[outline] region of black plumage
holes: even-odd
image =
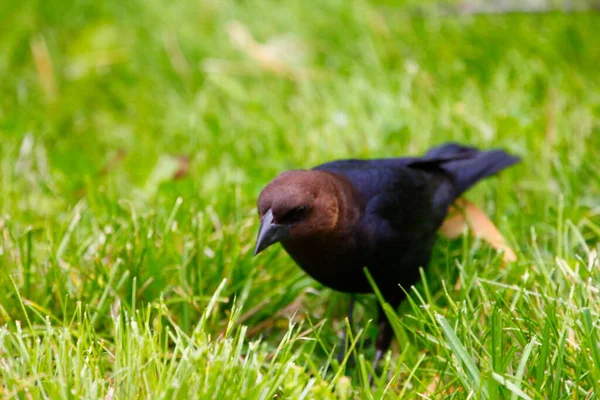
[[[502,150],[484,151],[451,143],[434,148],[421,157],[412,157],[370,160],[343,160],[326,163],[309,170],[295,170],[282,173],[261,192],[258,203],[261,225],[254,254],[279,241],[296,263],[316,280],[336,290],[353,293],[370,293],[372,289],[362,269],[367,268],[386,301],[395,309],[404,298],[404,291],[419,281],[419,268],[428,266],[437,232],[447,214],[449,206],[463,193],[478,181],[520,161]],[[380,308],[376,363],[390,344],[393,334],[388,320]]]

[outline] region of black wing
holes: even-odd
[[[316,167],[314,169],[340,174],[348,179],[362,197],[365,204],[367,213],[375,213],[388,220],[395,225],[404,225],[406,218],[401,214],[417,207],[430,210],[433,208],[446,209],[448,205],[454,201],[452,176],[438,166],[449,160],[445,158],[433,159],[425,157],[407,157],[403,158],[364,160],[342,160],[330,162]]]

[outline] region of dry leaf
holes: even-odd
[[[467,225],[472,235],[487,242],[493,247],[498,250],[503,251],[503,260],[506,262],[514,262],[517,258],[515,253],[510,247],[502,235],[493,223],[484,212],[466,199],[458,199],[453,206],[450,207],[449,215],[440,228],[440,233],[450,239],[458,238]]]
[[[421,393],[421,396],[427,398],[431,398],[435,393],[437,389],[440,379],[438,375],[434,375],[433,379],[431,381],[427,387],[425,391],[426,392]]]
[[[174,180],[177,180],[182,179],[187,176],[189,168],[190,162],[189,157],[184,155],[179,155],[181,156],[177,156],[178,166],[178,168],[173,177]]]
[[[181,48],[176,33],[170,32],[163,35],[163,44],[170,63],[173,68],[183,81],[188,81],[192,73],[192,69]]]
[[[57,88],[55,75],[52,61],[45,38],[40,35],[33,39],[30,43],[32,53],[39,80],[46,98],[51,101],[56,98]]]
[[[118,149],[114,155],[110,158],[98,173],[100,174],[98,175],[105,175],[112,171],[113,170],[124,160],[126,156],[126,152],[122,149]]]
[[[442,235],[449,239],[455,239],[459,237],[463,232],[466,227],[466,223],[465,214],[455,212],[448,215],[439,230]],[[450,211],[455,211],[453,206]]]
[[[228,25],[228,33],[234,45],[259,64],[262,69],[276,74],[282,76],[294,79],[302,79],[307,78],[308,73],[304,69],[292,67],[282,51],[282,44],[276,42],[269,45],[262,44],[256,41],[247,27],[238,21],[234,21]],[[297,49],[295,44],[291,50]],[[294,51],[289,52],[294,54]]]
[[[114,395],[115,390],[114,387],[110,386],[108,391],[105,397],[105,400],[112,400]]]

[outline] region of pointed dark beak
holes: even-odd
[[[273,214],[270,208],[264,215],[261,222],[254,252],[254,256],[273,244],[282,240],[289,236],[289,228],[284,225],[273,223]]]

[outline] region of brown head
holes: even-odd
[[[344,182],[340,181],[341,177],[325,172],[310,170],[295,170],[282,173],[264,188],[259,197],[257,206],[261,222],[255,250],[255,255],[271,245],[280,241],[323,235],[335,230],[340,218],[340,214],[343,201],[342,194]]]

